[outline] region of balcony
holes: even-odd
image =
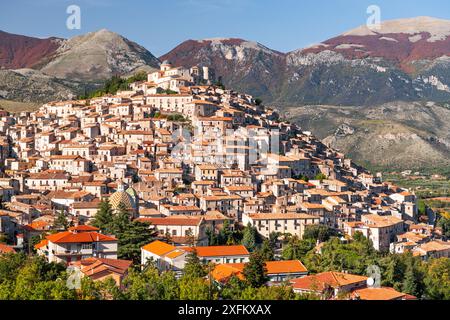
[[[77,255],[75,256],[82,255],[93,255],[93,252],[95,252],[91,249],[80,249],[78,250],[61,250],[54,252],[55,255],[60,256],[70,256]]]

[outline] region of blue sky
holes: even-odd
[[[257,41],[273,49],[285,52],[297,49],[322,41],[365,23],[368,17],[366,10],[369,5],[378,5],[381,9],[381,20],[421,16],[431,16],[439,18],[450,19],[450,1],[446,0],[277,0],[117,0],[23,0],[4,1],[0,6],[0,30],[8,32],[40,37],[56,36],[67,38],[80,34],[105,28],[116,32],[144,46],[157,56],[162,55],[183,41],[189,39],[200,39],[218,37],[235,37]],[[70,30],[66,28],[67,7],[74,4],[81,8],[81,30]]]

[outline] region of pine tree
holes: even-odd
[[[230,222],[228,219],[224,221],[222,228],[219,233],[218,240],[219,244],[222,245],[229,245],[234,244],[235,240],[234,242],[233,232],[230,223]]]
[[[204,266],[198,257],[196,249],[194,247],[193,251],[186,255],[186,263],[184,269],[184,277],[193,277],[191,278],[199,277],[203,277],[207,274]]]
[[[153,229],[150,228],[150,224],[132,220],[131,214],[123,204],[119,204],[116,214],[112,214],[112,220],[108,223],[103,224],[105,229],[111,234],[113,234],[118,240],[118,255],[119,259],[125,259],[132,260],[137,263],[140,261],[140,248],[145,245],[153,241],[155,237],[155,233]],[[107,210],[105,210],[106,213],[102,219],[109,215]],[[108,220],[104,220],[105,223]]]
[[[247,226],[248,227],[245,227],[243,235],[242,244],[243,245],[250,251],[252,251],[255,249],[256,245],[256,240],[257,232],[255,228],[251,226],[250,222]]]
[[[102,232],[107,233],[111,233],[111,226],[113,219],[113,212],[110,204],[108,200],[103,200],[100,204],[97,212],[93,220],[92,225],[100,229]]]
[[[119,259],[133,260],[135,263],[139,263],[141,258],[141,247],[153,241],[155,236],[154,231],[150,229],[150,225],[148,223],[144,223],[137,221],[130,221],[124,228],[121,232],[117,233],[116,236],[118,239],[118,255]]]
[[[205,233],[208,239],[208,245],[211,246],[219,245],[219,239],[218,237],[211,228],[208,228]]]
[[[263,257],[260,252],[256,251],[251,254],[249,262],[245,265],[243,273],[247,283],[254,288],[258,288],[265,284],[268,281],[266,265]]]
[[[263,243],[260,250],[261,254],[263,257],[265,261],[273,261],[274,259],[275,252],[273,246],[269,240],[267,239],[266,238],[263,242]]]
[[[418,295],[418,288],[416,278],[416,276],[413,265],[408,265],[406,269],[405,275],[403,283],[403,292],[406,293],[416,296]]]

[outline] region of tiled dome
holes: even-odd
[[[113,210],[117,210],[118,209],[120,204],[122,203],[128,211],[129,210],[135,210],[135,206],[134,204],[135,202],[129,193],[122,191],[118,191],[114,193],[110,197],[109,201],[111,206]]]

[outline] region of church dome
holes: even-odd
[[[138,196],[137,193],[135,189],[131,187],[130,187],[126,190],[126,194],[127,192],[131,197],[136,198]]]
[[[136,209],[134,200],[130,194],[126,192],[122,191],[118,191],[114,193],[113,193],[109,199],[110,204],[113,210],[117,210],[119,208],[120,204],[123,204],[127,210],[134,210]]]
[[[129,195],[130,195],[132,202],[133,207],[136,208],[138,204],[138,195],[135,189],[131,187],[124,191]]]

